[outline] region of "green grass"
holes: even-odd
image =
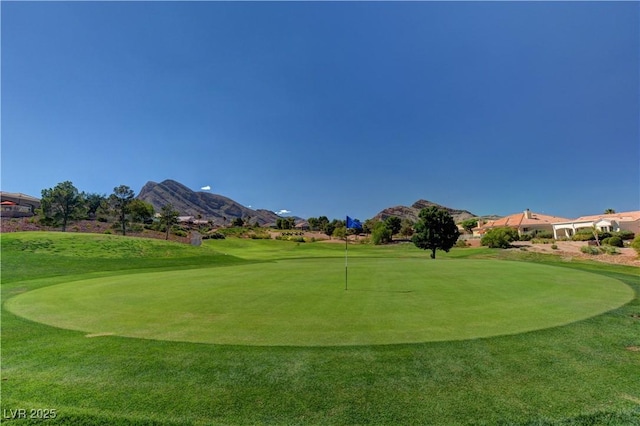
[[[40,288],[46,291],[64,283],[134,274],[142,278],[156,272],[178,270],[189,274],[203,268],[225,271],[291,262],[296,265],[318,262],[322,258],[339,263],[344,253],[344,245],[232,240],[210,241],[198,249],[164,242],[141,240],[150,246],[144,254],[130,248],[131,240],[115,237],[99,251],[93,236],[26,233],[2,236],[2,410],[56,408],[58,417],[46,424],[394,424],[508,424],[627,425],[640,424],[640,353],[626,349],[640,345],[640,306],[637,268],[611,266],[594,263],[566,263],[555,257],[523,253],[506,255],[512,259],[487,264],[517,264],[537,272],[548,269],[582,278],[598,274],[605,284],[617,279],[635,290],[635,298],[624,306],[570,324],[504,336],[464,340],[403,344],[315,347],[252,346],[209,344],[150,340],[113,336],[86,338],[87,333],[56,328],[15,316],[4,307]],[[424,260],[425,267],[446,262],[463,265],[482,262],[473,257],[502,258],[506,253],[491,250],[456,249],[432,262],[425,253],[408,245],[381,248],[355,245],[349,246],[350,270],[358,264],[399,258],[407,262]],[[54,241],[46,247],[38,246],[40,239]],[[10,424],[22,424],[28,421],[6,421]],[[528,262],[513,262],[513,256]]]
[[[620,306],[634,297],[634,291],[619,281],[598,275],[536,264],[485,260],[454,260],[431,262],[416,258],[360,258],[351,262],[351,290],[345,291],[344,261],[340,258],[300,259],[236,266],[232,268],[208,268],[110,276],[70,282],[31,291],[11,299],[5,304],[10,311],[28,319],[59,327],[92,333],[164,340],[227,344],[306,346],[408,343],[466,339],[516,333],[556,326],[593,316]]]

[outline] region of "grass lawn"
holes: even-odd
[[[47,424],[475,424],[640,424],[640,343],[640,306],[637,268],[565,262],[551,256],[538,256],[525,262],[501,260],[502,252],[484,249],[456,249],[432,262],[428,254],[410,245],[378,247],[352,244],[349,248],[349,291],[344,291],[344,245],[236,239],[209,241],[199,248],[160,241],[104,236],[51,233],[2,234],[2,418],[11,424],[42,423],[37,419],[8,419],[17,409],[56,409],[56,417]]]

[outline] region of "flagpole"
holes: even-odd
[[[347,238],[348,234],[346,231],[349,229],[347,227],[345,230],[345,291],[347,291],[348,287],[348,242]]]

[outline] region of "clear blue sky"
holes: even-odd
[[[147,181],[176,180],[197,191],[203,186],[251,207],[291,211],[293,215],[370,218],[385,207],[411,204],[420,198],[479,214],[509,214],[526,209],[570,218],[611,208],[620,211],[640,209],[639,68],[639,2],[401,2],[2,2],[2,190],[40,196],[41,190],[70,179],[80,191],[109,194],[121,183],[138,192]]]

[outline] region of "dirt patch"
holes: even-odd
[[[625,348],[628,350],[634,352],[640,352],[640,346],[629,346]]]

